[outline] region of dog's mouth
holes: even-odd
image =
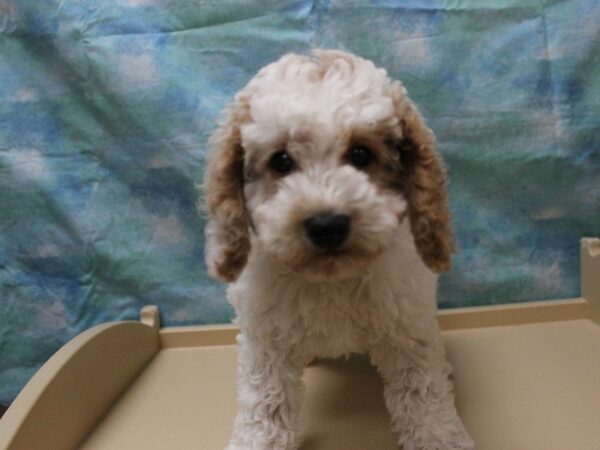
[[[301,259],[294,261],[288,261],[286,265],[295,272],[313,281],[333,281],[358,277],[364,275],[370,265],[380,252],[375,253],[366,251],[353,245],[351,241],[346,241],[345,244],[335,248],[324,249],[311,246],[311,249],[304,253]]]

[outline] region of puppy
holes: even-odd
[[[230,283],[227,295],[237,314],[235,322],[239,327],[238,412],[228,450],[295,450],[299,444],[303,368],[316,358],[335,358],[355,352],[368,352],[384,381],[385,402],[391,415],[391,426],[403,450],[435,450],[474,449],[474,445],[457,414],[454,403],[453,388],[436,317],[436,272],[448,271],[454,246],[447,204],[445,169],[435,147],[435,138],[400,82],[390,80],[385,70],[364,59],[339,51],[317,50],[310,56],[290,54],[263,68],[237,95],[213,137],[205,174],[204,191],[209,220],[206,229],[206,262],[212,276]]]

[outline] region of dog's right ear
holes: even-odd
[[[244,152],[241,141],[240,124],[245,112],[237,105],[230,109],[224,121],[214,133],[209,142],[210,149],[206,166],[203,187],[205,198],[205,205],[209,218],[205,231],[205,257],[210,276],[229,282],[235,281],[245,266],[250,249],[249,227],[243,192]]]

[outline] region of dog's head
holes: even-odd
[[[416,247],[424,262],[434,271],[448,270],[454,246],[447,207],[445,170],[435,147],[435,138],[401,84],[390,80],[385,70],[376,68],[370,61],[339,51],[315,51],[313,56],[288,55],[262,69],[238,94],[223,123],[212,137],[204,184],[206,204],[210,218],[207,228],[207,262],[211,275],[226,281],[234,281],[246,263],[250,249],[250,233],[256,233],[257,242],[274,257],[292,270],[311,278],[337,279],[361,273],[390,243],[405,217],[409,220]]]

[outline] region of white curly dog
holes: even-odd
[[[364,59],[339,51],[317,50],[310,56],[290,54],[263,68],[237,95],[212,139],[204,186],[208,214],[206,259],[211,275],[231,283],[227,292],[239,326],[238,412],[228,449],[281,450],[296,449],[300,442],[299,410],[301,405],[303,368],[316,358],[335,358],[355,352],[368,352],[384,381],[384,395],[399,446],[406,450],[435,450],[474,449],[474,445],[455,410],[451,372],[436,319],[436,272],[448,270],[454,246],[447,205],[445,169],[435,148],[435,138],[400,82],[390,80],[385,70]]]

